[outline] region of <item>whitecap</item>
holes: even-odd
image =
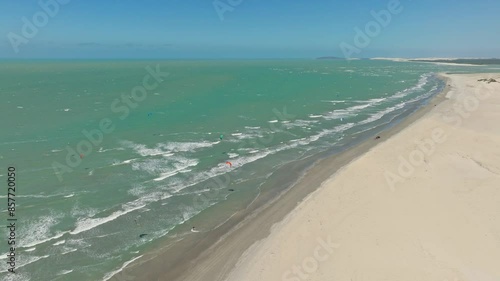
[[[89,230],[116,219],[126,214],[131,212],[142,208],[147,205],[143,204],[136,206],[133,204],[122,204],[122,210],[113,212],[112,214],[106,217],[92,218],[80,218],[77,222],[74,230],[70,231],[69,234],[75,235]]]
[[[233,153],[228,153],[228,157],[231,158],[235,158],[239,156],[239,154]]]
[[[62,270],[58,272],[57,275],[57,276],[69,274],[70,273],[74,271],[72,270]]]
[[[121,162],[117,161],[119,160],[115,161],[114,162],[112,165],[114,166],[128,164],[137,159],[138,158],[132,158],[134,159],[125,160]]]
[[[51,233],[50,229],[54,226],[59,223],[59,219],[63,217],[62,213],[57,215],[47,216],[40,217],[35,220],[25,220],[23,223],[24,227],[23,231],[19,233],[19,240],[23,241],[22,248],[30,248],[35,246],[46,242],[52,240],[57,239],[63,236],[65,232],[61,232],[54,235]]]
[[[64,240],[60,240],[62,241],[59,241],[53,244],[53,246],[56,246],[64,244],[66,241]]]

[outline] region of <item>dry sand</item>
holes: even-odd
[[[343,168],[303,201],[282,221],[274,226],[268,237],[256,243],[245,252],[229,275],[226,281],[281,281],[384,280],[487,281],[500,280],[500,83],[477,82],[481,78],[494,78],[500,81],[500,74],[478,74],[474,75],[447,75],[451,86],[446,99],[417,121],[378,145]]]

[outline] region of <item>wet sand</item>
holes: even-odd
[[[415,115],[398,127],[405,129],[383,136],[380,143],[350,163],[323,183],[320,188],[305,199],[279,223],[274,225],[269,235],[246,250],[226,277],[221,278],[227,271],[224,267],[210,268],[222,263],[207,263],[207,279],[183,279],[186,280],[269,281],[330,280],[437,280],[500,280],[500,154],[500,83],[478,82],[483,78],[493,78],[500,82],[500,74],[476,74],[472,75],[445,75],[450,85],[443,101],[438,104],[434,100],[427,108],[431,111]],[[356,150],[366,152],[368,144]],[[248,239],[250,233],[245,233],[240,239]],[[305,178],[304,183],[311,179]]]
[[[259,199],[253,203],[252,208],[235,213],[225,224],[210,232],[198,233],[185,237],[181,243],[176,243],[166,248],[157,249],[152,251],[128,267],[119,275],[136,280],[201,280],[205,281],[218,280],[224,280],[233,269],[242,255],[253,245],[269,236],[274,225],[282,221],[309,195],[316,190],[337,171],[362,155],[381,142],[396,134],[424,115],[444,99],[445,91],[434,98],[428,105],[423,107],[391,128],[378,134],[381,138],[377,140],[372,137],[362,143],[358,143],[344,152],[317,161],[313,159],[306,159],[283,166],[278,173],[266,182],[268,188],[264,190]],[[280,193],[275,195],[276,184],[290,186],[283,192],[279,187]]]

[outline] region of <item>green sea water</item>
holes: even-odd
[[[230,61],[0,61],[1,122],[0,127],[0,178],[6,179],[8,165],[16,168],[17,274],[8,274],[6,264],[8,248],[6,242],[0,242],[1,280],[111,280],[124,266],[148,252],[161,239],[191,235],[191,231],[178,231],[180,226],[190,227],[196,221],[196,231],[203,232],[212,229],[233,212],[246,207],[260,194],[259,187],[282,165],[336,148],[343,149],[355,140],[390,126],[424,104],[445,86],[437,77],[438,72],[465,72],[492,71],[487,67],[443,66],[420,63],[400,63],[384,61],[322,61],[306,60]],[[2,218],[7,219],[7,184],[2,180]],[[4,226],[0,232],[5,241],[8,234]]]

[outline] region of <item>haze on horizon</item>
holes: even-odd
[[[135,58],[210,58],[311,58],[323,56],[346,57],[340,47],[343,42],[355,47],[356,28],[363,30],[374,18],[374,14],[386,9],[397,0],[321,1],[291,1],[220,0],[199,2],[192,0],[99,1],[95,0],[46,0],[21,2],[17,1],[0,0],[1,23],[0,57],[10,59],[23,58]],[[492,0],[471,1],[467,0],[445,1],[422,0],[418,1],[399,0],[398,13],[391,14],[390,20],[374,32],[367,45],[361,47],[352,57],[500,57],[500,39],[499,28],[500,1]],[[35,32],[24,26],[35,25]],[[45,20],[41,13],[48,15]]]

